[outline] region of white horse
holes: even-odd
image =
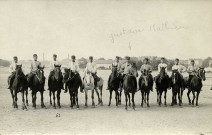
[[[95,106],[94,99],[94,89],[98,97],[98,104],[99,104],[103,105],[102,98],[102,92],[103,84],[103,80],[101,77],[99,81],[97,81],[97,86],[95,87],[94,83],[94,79],[91,73],[89,72],[88,71],[85,75],[83,82],[85,94],[85,107],[87,107],[88,91],[88,90],[92,90],[91,99],[92,97],[92,104],[93,108]],[[100,97],[99,95],[98,88],[100,91]],[[100,98],[101,95],[101,100]]]

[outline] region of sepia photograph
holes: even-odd
[[[212,0],[206,0],[87,0],[0,0],[0,131],[0,135],[142,135],[212,135]]]

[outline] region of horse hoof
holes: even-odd
[[[79,105],[77,105],[78,110],[79,109]]]
[[[56,109],[56,106],[54,106],[54,109]]]
[[[125,110],[127,110],[127,107],[125,107]]]
[[[107,105],[110,107],[110,104]]]
[[[133,106],[133,110],[135,110],[135,106]]]
[[[95,107],[95,103],[92,103],[92,106]]]
[[[52,103],[49,104],[52,106]]]
[[[150,107],[148,103],[147,106],[148,107]]]
[[[70,105],[70,108],[73,109],[73,105]]]
[[[199,106],[197,103],[196,106]]]
[[[59,108],[61,108],[60,104],[58,107]]]

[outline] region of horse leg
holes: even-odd
[[[198,91],[196,97],[196,106],[198,106],[198,100],[200,91]]]
[[[174,104],[174,99],[175,101],[174,97],[174,93],[175,95],[173,88],[172,91],[172,101],[171,106],[175,105]]]
[[[162,92],[160,92],[159,95],[159,106],[161,106],[161,100]]]
[[[127,111],[127,106],[128,98],[127,100],[128,96],[127,98],[128,94],[129,93],[125,92],[125,101],[126,103],[125,108]]]
[[[11,88],[10,90],[12,98],[12,107],[15,108],[15,104],[13,91]]]
[[[181,95],[179,91],[178,93],[179,105],[180,107],[181,105]]]
[[[149,105],[149,95],[150,91],[148,91],[147,94],[147,107],[151,107]]]
[[[143,98],[145,105],[146,103],[146,92],[144,90],[143,95],[144,93],[144,100]]]
[[[28,101],[28,87],[25,91],[26,99],[26,105],[29,106]]]
[[[134,98],[135,93],[132,93],[132,98],[133,108],[135,111],[135,107]]]
[[[131,106],[130,97],[130,93],[128,93],[129,103],[130,108]]]
[[[98,104],[102,103],[101,102],[98,90],[97,89],[96,87],[95,90],[95,91],[98,97]]]
[[[117,91],[116,89],[115,94],[116,106],[118,106],[118,89]]]
[[[92,106],[95,107],[94,98],[94,90],[93,88],[91,96],[92,100]]]
[[[25,109],[27,109],[25,104],[24,93],[25,95],[24,90],[20,93],[22,93],[22,107],[23,111]]]
[[[185,90],[181,89],[181,94],[180,92],[181,96],[181,105],[182,103],[183,91]]]
[[[193,90],[192,92],[193,96],[192,105],[194,105],[195,96],[195,92]]]
[[[109,102],[108,106],[112,105],[111,104],[112,94],[112,90],[110,90]]]
[[[77,108],[79,108],[78,99],[78,93],[77,91],[75,95],[76,97],[76,102]]]
[[[15,102],[14,106],[15,104],[15,108],[18,108],[17,101],[18,100],[17,95],[17,91],[15,90],[13,90],[14,94]]]
[[[56,109],[55,100],[55,90],[53,93],[53,105],[54,109]]]
[[[121,88],[119,95],[119,105],[121,105],[121,100],[122,90]]]
[[[50,101],[50,105],[52,105],[51,92],[51,90],[49,90]]]
[[[73,92],[71,91],[69,91],[70,97],[70,103],[71,101],[70,107],[73,108]]]
[[[61,108],[60,101],[60,96],[61,90],[60,88],[57,92],[57,104],[59,108]]]
[[[40,93],[41,97],[41,107],[44,108],[45,108],[44,101],[43,93],[45,92],[41,91]]]
[[[72,94],[73,106],[76,105],[76,101],[75,94],[73,91]]]
[[[87,103],[88,97],[87,90],[85,90],[85,107],[87,107]]]
[[[165,107],[167,105],[166,100],[166,98],[167,90],[163,91],[165,92],[164,95],[164,101],[165,99],[164,103]]]
[[[33,104],[33,108],[36,109],[36,92],[32,92],[32,96]]]
[[[141,107],[143,107],[144,96],[144,92],[142,90],[141,93],[141,98],[142,96],[141,103]]]
[[[191,100],[189,95],[190,95],[191,90],[189,88],[188,90],[187,95],[189,103],[190,106],[191,104]]]
[[[101,107],[103,105],[102,94],[102,85],[100,89],[101,102]]]

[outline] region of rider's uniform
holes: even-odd
[[[55,60],[51,61],[49,66],[50,68],[50,73],[48,79],[48,87],[50,87],[51,81],[51,76],[53,75],[53,71],[55,67],[56,66],[60,66],[61,65],[59,61]],[[63,82],[62,84],[63,76],[60,81],[61,83],[61,87],[63,90]],[[62,76],[62,72],[60,72],[61,74]]]
[[[139,89],[142,89],[140,88],[143,74],[144,70],[151,71],[152,71],[152,66],[148,64],[143,64],[140,69],[141,73],[142,73],[139,79]],[[152,80],[151,85],[151,89],[154,90],[152,89],[153,83],[153,78],[151,74],[149,74],[150,79]]]
[[[190,88],[190,83],[192,79],[195,74],[195,72],[197,72],[199,67],[195,64],[193,65],[189,65],[187,69],[187,71],[189,75],[188,85]]]
[[[10,76],[8,78],[8,83],[9,87],[11,87],[14,79],[15,77],[16,66],[21,64],[17,62],[16,64],[14,61],[13,61],[9,67]]]
[[[96,64],[94,62],[90,63],[92,62],[88,62],[85,69],[84,76],[85,78],[85,76],[88,72],[91,73],[94,78],[94,82],[95,88],[97,86],[97,82],[99,79],[97,75],[96,76],[97,71]]]

